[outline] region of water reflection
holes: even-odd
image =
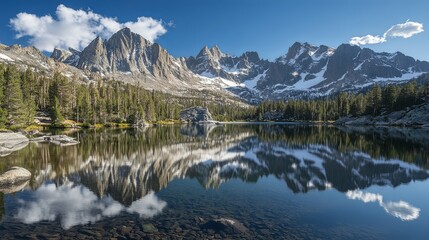
[[[384,203],[383,198],[380,194],[377,194],[356,190],[354,191],[349,191],[345,194],[349,199],[356,200],[360,200],[365,203],[378,202],[380,206],[384,208],[385,211],[391,215],[404,221],[409,221],[416,220],[420,215],[421,209],[417,208],[413,206],[407,202],[403,201],[393,202],[389,201]]]
[[[161,200],[152,192],[140,199],[132,203],[130,207],[125,207],[117,201],[113,200],[110,196],[98,197],[87,188],[81,185],[76,187],[73,183],[68,183],[61,186],[57,186],[52,183],[50,184],[44,184],[31,194],[31,198],[27,200],[22,199],[18,199],[19,208],[15,218],[27,224],[30,224],[42,221],[53,221],[58,219],[64,229],[68,229],[74,226],[83,224],[92,223],[100,220],[104,217],[112,217],[117,215],[124,211],[131,213],[136,213],[143,217],[152,217],[162,212],[167,203]]]
[[[31,223],[47,220],[60,219],[62,226],[66,229],[76,225],[97,221],[104,217],[115,216],[122,212],[135,213],[143,217],[151,217],[162,212],[167,203],[158,199],[154,193],[166,187],[173,179],[195,178],[204,188],[216,188],[231,179],[239,179],[245,182],[256,182],[263,177],[272,176],[286,183],[287,187],[294,193],[305,193],[309,191],[332,188],[344,193],[350,198],[379,203],[388,213],[403,220],[413,220],[418,218],[420,210],[406,202],[383,202],[381,196],[354,192],[374,185],[395,187],[412,181],[428,179],[428,151],[421,138],[418,143],[377,134],[364,134],[349,130],[330,127],[309,127],[281,125],[240,125],[210,126],[187,125],[179,126],[147,128],[143,131],[121,130],[103,130],[78,132],[73,135],[82,143],[76,146],[62,147],[45,144],[32,143],[24,149],[5,158],[0,163],[0,169],[6,169],[11,165],[23,166],[32,171],[33,177],[29,185],[33,191],[28,199],[21,199],[17,218],[26,223]]]
[[[14,193],[23,190],[29,183],[29,181],[25,181],[23,182],[22,181],[12,184],[0,186],[0,192],[6,194]]]

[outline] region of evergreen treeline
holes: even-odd
[[[171,95],[155,91],[148,91],[141,87],[117,81],[98,80],[87,84],[83,84],[75,79],[71,80],[59,73],[55,73],[52,77],[48,77],[44,74],[35,72],[30,69],[21,72],[13,65],[7,66],[0,64],[0,128],[6,127],[25,126],[32,124],[37,111],[47,113],[52,119],[54,125],[61,126],[66,119],[90,125],[100,123],[104,124],[113,123],[135,123],[142,120],[154,123],[160,121],[173,120],[178,119],[180,110],[186,107],[197,106],[207,106],[217,120],[227,120],[238,119],[249,115],[247,111],[238,105],[226,104],[222,101],[205,101],[204,98],[186,97],[179,98]]]
[[[267,113],[282,113],[281,119],[275,120],[297,121],[301,120],[308,121],[334,121],[341,117],[350,116],[376,115],[404,109],[413,105],[423,103],[429,95],[429,79],[426,79],[426,84],[421,86],[417,85],[416,81],[412,81],[404,85],[388,85],[383,88],[379,85],[374,85],[370,90],[365,93],[356,94],[343,92],[334,97],[329,97],[321,99],[303,100],[273,101],[266,101],[257,106],[255,118],[259,120],[266,120]],[[429,76],[424,77],[429,78]]]
[[[224,121],[240,120],[325,121],[333,121],[344,116],[360,116],[370,114],[375,115],[402,109],[425,101],[429,93],[429,75],[417,81],[427,83],[419,86],[414,80],[404,85],[389,85],[383,88],[379,85],[375,85],[372,89],[363,94],[341,93],[337,96],[320,99],[305,100],[267,101],[260,104],[255,108],[229,103],[221,95],[215,96],[204,91],[190,94],[190,96],[198,95],[202,97],[179,97],[160,92],[146,90],[142,87],[115,81],[101,80],[84,83],[75,79],[70,80],[58,72],[49,77],[42,73],[35,72],[30,69],[23,71],[18,70],[14,65],[0,65],[0,128],[9,127],[18,127],[32,125],[37,111],[44,112],[51,117],[54,125],[62,126],[66,119],[89,125],[97,124],[126,123],[132,124],[142,120],[154,123],[161,121],[178,120],[180,110],[187,107],[202,106],[208,107],[215,120]],[[276,119],[267,118],[267,113],[278,113]]]

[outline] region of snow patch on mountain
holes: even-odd
[[[14,60],[8,56],[4,54],[0,53],[0,59],[3,59],[7,61],[13,62]]]
[[[266,69],[263,73],[259,74],[253,78],[251,79],[245,80],[244,82],[244,86],[251,90],[254,90],[259,80],[263,79],[266,75],[267,70]]]

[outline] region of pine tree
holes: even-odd
[[[54,99],[54,104],[52,109],[52,113],[51,115],[52,121],[54,126],[62,126],[64,122],[64,118],[61,112],[61,110],[58,97],[55,96]]]
[[[7,114],[6,110],[0,107],[0,128],[5,128],[8,122],[7,118]]]
[[[33,72],[29,67],[26,71],[21,74],[21,85],[23,96],[25,108],[25,124],[29,124],[33,123],[37,108],[35,100],[35,77]]]
[[[429,96],[429,79],[428,79],[426,84],[425,91],[426,98],[428,98]]]
[[[4,65],[2,64],[0,64],[0,106],[1,108],[2,103],[4,103],[4,90],[6,86],[6,81],[4,77],[5,71]]]
[[[23,125],[25,122],[25,106],[23,100],[23,96],[21,88],[19,72],[15,67],[9,66],[6,70],[5,74],[6,86],[7,91],[5,91],[5,107],[8,114],[7,118],[10,125]]]
[[[7,123],[7,113],[5,109],[3,108],[4,106],[4,91],[6,84],[6,82],[4,76],[5,69],[3,64],[0,64],[0,128],[5,128],[5,127]]]
[[[154,122],[156,122],[157,119],[156,116],[155,104],[152,98],[149,98],[149,102],[147,107],[148,111],[146,115],[147,115],[149,121]]]
[[[385,88],[383,96],[383,103],[388,110],[390,111],[394,110],[396,106],[394,105],[397,103],[399,94],[398,89],[396,85],[390,85]]]
[[[372,106],[370,106],[372,110],[373,111],[371,111],[373,115],[377,114],[381,110],[382,104],[382,91],[381,86],[377,84],[377,85],[374,86],[371,91],[369,97],[371,101]]]

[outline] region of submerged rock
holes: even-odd
[[[11,132],[12,131],[9,131],[5,132],[0,132],[0,157],[6,156],[10,154],[15,151],[17,151],[27,146],[29,142],[29,139],[25,136],[19,133]]]
[[[216,232],[235,232],[243,234],[248,232],[248,229],[241,223],[238,220],[229,218],[217,218],[219,219],[210,220],[201,225],[201,229],[210,229]]]
[[[217,121],[214,121],[208,109],[209,108],[201,107],[192,107],[182,110],[179,114],[179,119],[182,121],[190,123],[214,123]]]
[[[0,175],[0,189],[6,189],[6,191],[10,190],[17,187],[21,186],[21,184],[26,183],[31,177],[31,172],[24,168],[18,167],[12,167],[11,169]]]
[[[158,230],[153,224],[149,223],[150,224],[143,224],[142,227],[143,232],[147,233],[151,233],[158,232]]]

